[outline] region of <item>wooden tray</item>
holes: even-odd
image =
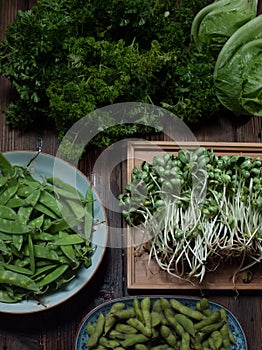
[[[148,289],[161,290],[172,289],[177,291],[184,290],[262,290],[262,264],[255,266],[252,271],[253,277],[250,283],[244,283],[239,275],[233,284],[232,278],[237,266],[226,264],[226,266],[221,267],[214,272],[207,273],[202,284],[192,284],[172,276],[159,268],[153,260],[148,265],[148,255],[144,252],[137,254],[131,240],[135,233],[134,228],[128,227],[127,256],[127,289]],[[127,162],[127,183],[131,182],[132,171],[135,166],[139,167],[142,161],[152,162],[153,156],[163,154],[166,152],[176,154],[181,149],[194,149],[200,146],[213,149],[217,155],[229,155],[240,154],[245,156],[248,155],[262,158],[262,143],[243,143],[199,142],[180,142],[178,143],[166,141],[156,141],[152,142],[144,141],[128,141]]]

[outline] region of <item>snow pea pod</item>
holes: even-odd
[[[7,207],[12,208],[18,208],[24,205],[24,199],[20,198],[16,193],[12,198],[10,198],[6,204]]]
[[[61,277],[69,267],[69,265],[65,264],[62,265],[58,267],[53,271],[48,274],[40,281],[37,284],[40,288],[49,284],[55,281]]]
[[[12,240],[15,247],[18,251],[21,251],[23,242],[24,240],[24,235],[22,234],[16,234],[12,235]]]
[[[31,231],[31,227],[23,224],[17,220],[9,220],[0,218],[0,228],[2,232],[7,233],[18,234],[22,234],[27,233]]]
[[[66,220],[62,218],[57,220],[53,222],[49,229],[49,232],[55,234],[53,233],[57,233],[60,231],[66,230],[72,228],[80,223],[81,223],[78,218],[77,220],[75,217],[67,217],[67,220]]]
[[[6,205],[9,200],[14,196],[17,191],[18,187],[18,185],[17,181],[10,181],[10,183],[6,190],[1,194],[0,199],[0,204],[2,205]]]
[[[61,216],[61,211],[58,205],[58,201],[56,199],[53,195],[46,191],[42,191],[40,196],[39,201],[40,203],[46,206],[55,213],[58,217]]]
[[[9,303],[14,303],[18,302],[22,300],[22,296],[18,295],[15,295],[9,292],[10,291],[0,290],[0,302]]]
[[[36,205],[34,206],[36,210],[44,214],[53,219],[57,219],[58,217],[55,213],[46,206],[40,203],[36,203]]]
[[[29,269],[19,266],[12,264],[10,264],[6,263],[5,265],[4,263],[4,268],[11,271],[19,273],[25,275],[32,275],[32,271]]]
[[[28,246],[30,262],[30,268],[33,274],[34,274],[35,270],[35,264],[34,247],[33,241],[30,233],[28,236]]]
[[[40,189],[36,189],[27,197],[26,197],[25,201],[25,205],[29,205],[30,206],[35,207],[35,206],[38,202],[41,194],[41,190]]]
[[[57,252],[53,249],[48,246],[38,245],[40,244],[35,244],[34,247],[34,254],[35,258],[38,258],[50,260],[59,261],[60,258]],[[24,255],[27,256],[29,256],[29,250],[28,246],[27,246],[24,251]]]
[[[20,287],[29,290],[35,291],[35,292],[39,291],[39,288],[33,280],[29,277],[24,275],[17,272],[1,269],[0,278],[0,283],[3,284],[12,285]]]
[[[8,177],[6,176],[0,176],[0,188],[3,187],[4,187],[8,180]]]
[[[48,183],[52,184],[54,187],[54,191],[68,198],[81,198],[82,201],[84,198],[80,191],[79,191],[74,187],[60,179],[56,177],[52,177],[54,178],[48,178],[46,179]],[[64,193],[63,191],[61,192],[60,190],[64,190]]]
[[[28,225],[35,229],[40,229],[44,222],[44,214],[41,215],[31,220]]]
[[[0,250],[2,254],[10,256],[11,251],[10,249],[4,241],[0,239]]]
[[[75,265],[76,261],[76,257],[74,249],[72,245],[73,244],[68,244],[70,245],[60,245],[60,247],[62,251],[68,259],[74,263]],[[59,239],[63,240],[67,240],[67,238],[69,235],[68,233],[64,231],[60,231],[59,234]],[[77,265],[78,267],[78,264]]]
[[[28,222],[30,218],[31,214],[33,210],[33,207],[28,206],[26,207],[20,207],[17,212],[17,214],[19,218],[19,220],[22,224],[26,225]]]
[[[79,234],[71,234],[69,235],[64,235],[61,237],[57,239],[56,239],[54,243],[57,245],[62,246],[70,245],[83,243],[86,242],[85,238]]]
[[[17,219],[17,215],[15,211],[9,207],[3,206],[5,205],[0,205],[0,218],[4,219],[15,220]]]

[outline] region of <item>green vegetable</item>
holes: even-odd
[[[198,12],[192,23],[191,32],[194,42],[199,51],[209,51],[216,57],[225,43],[236,30],[252,19],[256,17],[258,1],[256,0],[218,0],[208,5]]]
[[[57,189],[55,185],[50,185],[45,182],[41,183],[33,179],[25,167],[11,165],[2,153],[0,156],[0,208],[0,250],[1,254],[0,269],[0,302],[13,303],[32,298],[39,300],[39,296],[59,289],[75,277],[75,270],[81,266],[90,267],[92,254],[95,248],[91,245],[91,231],[88,240],[82,233],[86,224],[83,218],[76,219],[80,230],[77,234],[72,228],[73,220],[68,224],[62,216],[55,193]],[[89,210],[88,217],[91,222],[87,224],[92,232],[93,216],[93,208],[85,207],[86,201],[82,194],[79,199],[84,209]],[[72,197],[66,199],[70,204],[72,214],[76,211],[77,202],[72,203]],[[88,200],[93,203],[93,195],[88,189]],[[65,193],[60,186],[59,193]],[[58,229],[63,226],[63,230]]]
[[[164,107],[186,122],[195,123],[217,112],[220,107],[214,92],[212,79],[214,59],[205,53],[200,54],[190,46],[190,31],[192,22],[196,12],[207,4],[207,0],[188,1],[162,0],[157,2],[140,0],[121,1],[103,0],[88,2],[84,0],[47,0],[39,2],[28,11],[18,13],[17,19],[6,29],[4,40],[0,43],[0,73],[11,81],[17,92],[17,99],[11,102],[5,112],[9,123],[15,126],[28,127],[39,119],[55,124],[61,138],[74,123],[96,109],[116,103],[134,101],[153,104]],[[158,116],[142,117],[145,126],[138,124],[142,116],[134,116],[128,126],[129,118],[122,125],[115,125],[114,121],[104,116],[96,119],[91,116],[87,127],[100,133],[91,142],[100,146],[107,145],[123,137],[159,131],[161,120]],[[73,152],[71,148],[72,139],[68,139],[63,151],[70,159],[81,153],[81,149],[75,147]]]
[[[204,315],[190,307],[188,307],[175,299],[156,298],[153,302],[150,297],[135,297],[132,303],[124,304],[124,308],[122,308],[123,304],[118,302],[113,303],[109,311],[99,312],[97,322],[88,322],[87,327],[88,336],[87,345],[88,349],[99,349],[100,345],[108,349],[121,347],[126,350],[142,350],[146,349],[161,350],[188,350],[192,349],[196,350],[209,349],[219,349],[222,345],[235,344],[231,341],[229,336],[230,328],[227,321],[227,314],[224,308],[215,311],[211,309],[207,299],[204,300],[205,307],[210,309],[213,322],[208,321],[204,333],[200,330],[194,327],[198,323],[198,319],[190,317],[193,315],[205,319]],[[152,321],[150,325],[146,324],[146,320],[142,321],[138,319],[138,315],[134,315],[135,304],[141,305],[148,311]],[[112,317],[120,307],[127,317],[131,309],[132,318],[125,317],[112,322]],[[160,322],[153,322],[154,316],[152,315],[157,313],[163,311]],[[185,311],[187,315],[175,312],[173,306],[174,306]],[[105,323],[110,320],[110,327]],[[212,317],[214,313],[216,317]]]
[[[140,169],[134,168],[131,183],[126,185],[126,192],[119,195],[119,203],[122,209],[122,213],[129,225],[134,226],[140,225],[143,229],[143,241],[140,246],[146,241],[150,259],[154,259],[159,266],[170,274],[193,283],[197,280],[201,283],[207,270],[214,270],[230,257],[238,261],[242,261],[241,266],[237,268],[232,279],[234,284],[236,274],[241,270],[245,270],[262,260],[261,234],[262,230],[261,173],[261,159],[241,156],[216,156],[213,150],[200,147],[194,151],[180,150],[177,155],[167,154],[153,158],[152,164],[142,164]],[[207,316],[211,310],[200,304],[197,308]]]
[[[262,112],[261,69],[260,71],[262,46],[262,15],[259,15],[238,29],[230,38],[219,53],[214,70],[214,83],[217,96],[221,103],[228,109],[232,111],[237,115],[252,115],[261,116]]]

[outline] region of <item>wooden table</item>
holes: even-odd
[[[110,246],[107,250],[98,271],[89,283],[76,295],[64,303],[52,309],[32,314],[18,315],[0,313],[0,350],[73,350],[75,333],[82,319],[91,309],[105,301],[122,296],[132,295],[126,286],[126,261],[124,248],[113,248],[114,240],[109,229],[109,238]],[[260,350],[262,342],[262,300],[261,291],[241,292],[238,296],[233,292],[223,292],[208,292],[207,296],[210,300],[221,303],[232,311],[241,323],[247,337],[250,350]],[[262,143],[262,118],[256,117],[239,120],[235,119],[230,115],[223,115],[193,129],[195,137],[200,141],[251,142]],[[43,138],[44,152],[55,155],[58,147],[58,142],[55,130],[32,130],[25,132],[10,129],[6,124],[4,115],[0,113],[0,151],[25,150],[36,150],[38,136]],[[121,192],[126,181],[126,171],[125,162],[116,166],[111,176],[111,191],[116,195]],[[100,151],[93,149],[88,152],[84,160],[80,162],[79,167],[87,175],[91,171]],[[0,99],[1,111],[7,104],[10,91],[10,86],[6,80],[1,77],[0,88]],[[120,213],[107,211],[109,227],[123,227],[124,223]],[[103,182],[103,178],[107,175],[103,166],[103,174],[97,169],[99,181]],[[109,201],[106,189],[101,194],[104,204]],[[11,21],[16,11],[15,5],[13,11],[4,25]],[[132,294],[148,294],[148,291],[132,291]],[[161,136],[152,136],[151,139],[165,139]],[[123,146],[121,150],[124,158],[126,150]],[[7,0],[1,2],[2,10]],[[32,1],[22,2],[28,6]],[[183,291],[183,295],[190,295],[190,293]],[[167,294],[177,294],[174,290]],[[201,296],[200,291],[197,296]]]

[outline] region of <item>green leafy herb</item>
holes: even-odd
[[[40,0],[31,10],[18,13],[18,17],[6,30],[6,35],[0,46],[0,73],[10,79],[18,94],[5,111],[10,125],[26,127],[41,120],[55,124],[61,138],[74,123],[95,109],[108,105],[121,102],[143,102],[165,107],[187,123],[195,123],[217,112],[220,107],[214,92],[212,75],[214,63],[208,53],[199,54],[190,42],[190,32],[193,19],[196,13],[207,4],[207,0],[188,1],[162,0],[157,2],[140,0],[116,1],[53,0]],[[148,126],[116,126],[106,130],[103,120],[90,120],[90,124],[102,133],[93,142],[100,146],[107,145],[115,139],[139,133],[145,133],[154,131],[149,125],[156,125],[154,120],[148,120]]]

